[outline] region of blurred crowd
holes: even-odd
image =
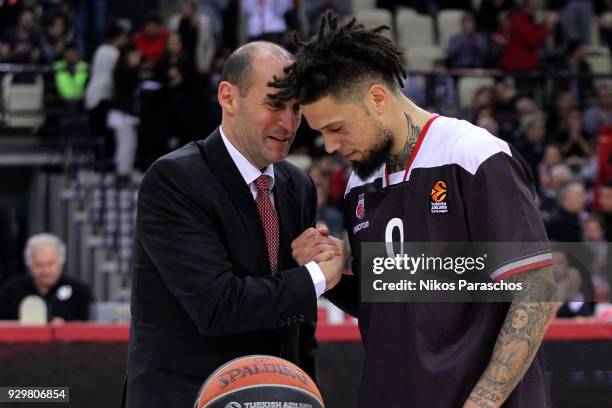
[[[606,302],[612,285],[612,254],[608,254],[612,237],[612,95],[611,76],[594,77],[586,56],[596,30],[602,46],[611,48],[610,0],[557,0],[545,1],[523,0],[446,1],[442,0],[380,0],[374,5],[395,12],[401,7],[408,7],[423,15],[435,16],[444,9],[462,9],[461,30],[449,39],[446,55],[434,63],[430,74],[409,74],[403,93],[431,111],[472,121],[515,146],[533,170],[542,215],[551,241],[583,243],[593,263],[583,268],[563,254],[555,256],[555,272],[566,288],[565,301],[579,302],[591,296]],[[45,99],[47,106],[59,108],[60,116],[67,112],[88,115],[87,132],[94,140],[102,140],[95,159],[113,169],[120,178],[129,180],[135,170],[144,171],[154,159],[184,143],[204,137],[220,123],[220,110],[216,102],[216,91],[225,56],[241,42],[262,39],[288,46],[290,31],[297,30],[304,34],[316,32],[319,15],[329,8],[346,17],[354,13],[355,2],[348,0],[231,0],[167,1],[129,18],[115,13],[108,0],[36,1],[0,0],[0,63],[51,65],[53,74],[46,82]],[[308,170],[318,189],[320,219],[334,235],[343,236],[342,204],[349,166],[341,157],[325,155],[321,139],[303,123],[289,158]],[[460,102],[457,69],[498,68],[494,83],[476,88],[467,105]],[[569,303],[564,315],[592,314],[595,307],[577,308]],[[13,80],[19,82],[32,81],[32,74],[20,73]],[[547,74],[568,76],[545,82]]]

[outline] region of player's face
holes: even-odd
[[[56,248],[50,245],[46,245],[35,249],[32,253],[31,258],[31,272],[34,279],[38,286],[46,288],[50,288],[56,284],[60,277],[62,270],[62,265],[60,256]]]
[[[267,83],[272,80],[273,76],[284,77],[283,69],[288,61],[278,58],[253,56],[252,84],[245,96],[241,96],[236,87],[237,105],[233,128],[238,148],[250,162],[260,169],[266,168],[269,164],[283,160],[287,155],[301,121],[301,109],[295,100],[285,102],[272,100],[266,95],[277,93],[278,89],[269,87]]]
[[[362,178],[366,178],[389,158],[393,145],[393,133],[381,123],[375,120],[373,114],[369,112],[366,107],[351,103],[341,103],[334,100],[330,97],[326,97],[302,107],[302,111],[310,127],[321,132],[325,143],[325,148],[328,153],[333,153],[337,151],[346,159],[351,161],[358,175]]]

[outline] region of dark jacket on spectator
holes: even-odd
[[[113,108],[129,114],[136,115],[137,113],[137,93],[140,82],[140,66],[132,67],[120,61],[115,68],[113,75],[114,81],[114,89],[112,107]]]
[[[582,224],[579,215],[571,213],[562,208],[559,208],[552,217],[546,226],[548,236],[551,241],[566,242],[578,242],[582,241]]]
[[[66,320],[89,320],[89,308],[93,298],[90,289],[80,282],[68,277],[62,275],[56,284],[49,291],[45,296],[39,294],[35,286],[32,276],[28,275],[19,276],[8,281],[0,293],[0,320],[18,320],[19,307],[24,298],[30,295],[36,295],[41,297],[47,305],[47,320],[50,321],[56,317]]]

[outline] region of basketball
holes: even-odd
[[[301,369],[295,365],[281,358],[263,355],[250,355],[233,360],[220,367],[208,377],[202,386],[193,408],[323,408],[324,404],[320,392],[312,379]]]

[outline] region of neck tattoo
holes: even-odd
[[[396,155],[392,155],[388,160],[387,164],[388,174],[403,170],[406,166],[414,150],[420,134],[422,130],[411,118],[408,114],[404,113],[407,122],[408,132],[405,144],[401,151]]]

